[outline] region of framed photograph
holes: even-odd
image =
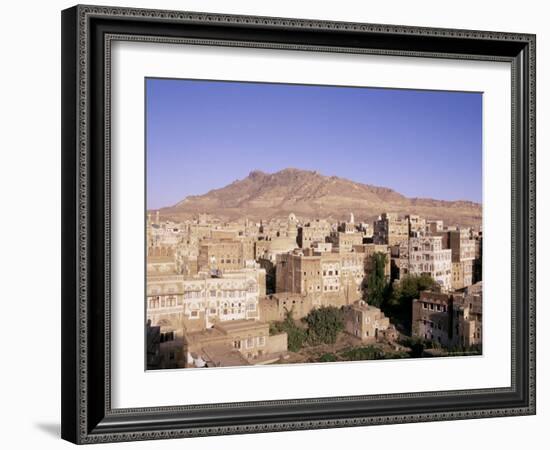
[[[76,6],[62,12],[62,437],[77,444],[535,414],[535,35],[91,6]]]

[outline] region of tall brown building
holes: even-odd
[[[453,317],[452,313],[453,309],[453,294],[431,291],[424,291],[420,293],[420,298],[413,301],[412,324],[412,335],[436,342],[445,347],[449,347],[452,343],[453,333]]]
[[[397,245],[407,240],[409,236],[409,225],[408,220],[399,218],[399,216],[395,213],[383,213],[374,223],[374,231],[373,238],[375,244],[383,244],[392,246]]]
[[[444,249],[442,236],[426,236],[424,237],[414,237],[402,243],[399,248],[399,275],[400,279],[410,275],[428,275],[441,286],[447,290],[451,289],[452,272],[451,249]]]
[[[471,286],[464,292],[454,292],[446,293],[434,291],[422,291],[419,298],[413,301],[412,320],[412,334],[417,337],[436,342],[445,347],[468,347],[481,345],[482,341],[482,282]]]
[[[342,251],[351,251],[354,245],[359,245],[363,243],[363,234],[359,232],[355,231],[342,232],[341,230],[336,232],[332,232],[329,238],[333,245]]]
[[[331,224],[325,220],[314,220],[298,228],[298,233],[297,237],[298,243],[301,248],[309,248],[315,243],[324,243],[330,235],[332,230]]]
[[[426,232],[426,220],[418,215],[408,215],[404,217],[407,220],[409,228],[409,235],[418,237],[424,235]]]
[[[350,252],[314,252],[311,248],[277,256],[276,275],[276,292],[281,293],[285,292],[311,296],[314,304],[339,306],[352,303],[360,299],[362,295],[362,282],[365,276],[364,253]]]
[[[475,256],[476,252],[475,245],[475,240],[471,238],[470,229],[449,230],[449,244],[452,254],[453,275],[452,280],[452,289],[460,289],[472,285],[474,281],[474,276]]]
[[[320,294],[322,289],[321,266],[321,258],[320,254],[314,255],[312,251],[306,252],[301,252],[295,251],[295,252],[277,255],[276,274],[276,292],[284,292],[295,293],[304,295],[311,294]]]

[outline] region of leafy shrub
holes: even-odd
[[[285,320],[281,322],[272,322],[270,325],[270,335],[278,334],[285,331],[287,334],[288,350],[295,352],[299,351],[302,347],[307,337],[307,332],[297,326],[293,318],[293,312],[291,310],[286,312]]]
[[[382,351],[373,346],[368,346],[364,347],[359,347],[350,349],[342,353],[342,357],[349,361],[374,360],[380,359],[384,359],[384,355]]]
[[[307,337],[308,341],[311,345],[326,344],[335,344],[339,332],[343,330],[344,326],[344,320],[343,313],[340,309],[330,306],[328,307],[322,307],[311,311],[304,320],[308,326]]]
[[[321,362],[333,362],[337,361],[337,358],[335,354],[331,353],[325,353],[320,357],[318,361]]]

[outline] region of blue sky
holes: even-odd
[[[476,93],[276,84],[164,79],[146,79],[147,208],[171,206],[189,195],[198,195],[246,177],[251,170],[260,170],[271,173],[288,167],[318,171],[324,175],[344,177],[358,182],[391,188],[406,196],[482,202],[482,94]]]

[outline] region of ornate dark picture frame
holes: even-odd
[[[75,444],[321,428],[535,414],[535,35],[523,34],[243,16],[89,6],[76,6],[62,12],[62,437]],[[110,282],[110,45],[115,40],[140,40],[149,42],[254,47],[329,52],[342,52],[420,57],[506,61],[512,65],[512,262],[512,386],[503,388],[288,400],[226,404],[120,409],[111,408],[110,329]]]

